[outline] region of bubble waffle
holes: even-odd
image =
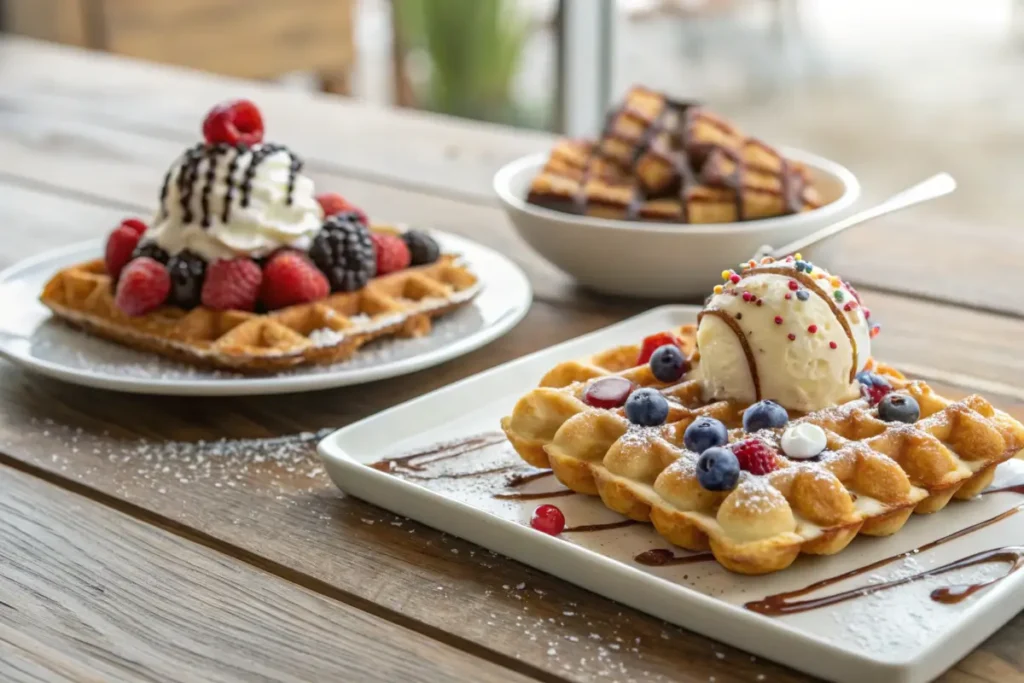
[[[322,300],[262,314],[239,311],[216,311],[202,306],[189,311],[167,305],[140,317],[128,317],[115,306],[113,286],[101,259],[61,269],[45,286],[40,300],[60,318],[93,333],[128,346],[194,364],[242,372],[270,372],[303,365],[337,363],[352,357],[366,342],[389,336],[415,337],[429,334],[433,319],[470,301],[479,291],[478,279],[452,255],[444,255],[437,263],[403,270],[371,280],[363,289],[349,293],[336,293]]]
[[[926,383],[908,380],[892,368],[872,363],[874,372],[885,375],[897,392],[912,395],[921,407],[920,418],[913,424],[883,422],[865,400],[857,400],[826,410],[790,417],[820,426],[827,435],[827,451],[812,461],[793,461],[780,454],[776,459],[777,469],[763,476],[744,472],[733,491],[710,491],[701,487],[694,472],[698,455],[683,447],[684,428],[702,414],[721,420],[730,429],[729,442],[755,436],[776,447],[782,430],[763,430],[751,436],[739,428],[745,406],[724,401],[704,403],[699,382],[691,378],[670,386],[656,381],[647,365],[634,366],[639,346],[622,346],[554,367],[534,390],[523,396],[501,426],[520,457],[536,467],[551,467],[560,481],[577,492],[600,496],[606,506],[633,519],[650,523],[665,539],[688,550],[710,550],[724,567],[743,574],[761,574],[785,569],[801,554],[833,554],[841,551],[859,533],[878,537],[898,532],[912,513],[931,513],[943,509],[951,498],[969,499],[990,484],[996,466],[1024,449],[1024,426],[976,395],[954,402],[936,394]],[[611,375],[623,376],[638,386],[655,387],[670,400],[670,413],[664,426],[643,428],[629,423],[621,409],[595,409],[581,399],[588,380]],[[695,326],[685,326],[676,331],[688,356],[695,350]]]
[[[691,223],[714,223],[756,219],[795,213],[820,206],[821,202],[805,167],[784,158],[777,150],[746,135],[698,105],[672,102],[662,95],[640,87],[631,90],[622,106],[611,114],[598,141],[564,140],[557,143],[541,173],[530,183],[528,202],[565,212],[620,219]]]

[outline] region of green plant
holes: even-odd
[[[425,108],[464,117],[512,123],[521,119],[513,100],[512,87],[529,30],[528,20],[515,10],[514,3],[506,0],[392,0],[402,41],[407,48],[424,52],[430,64],[429,76],[424,84],[417,84],[417,94]]]

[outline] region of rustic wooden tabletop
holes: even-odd
[[[659,621],[514,562],[339,493],[324,474],[315,453],[316,436],[470,374],[637,313],[651,302],[603,299],[582,291],[521,244],[490,195],[489,179],[502,162],[550,146],[550,136],[428,115],[373,108],[341,100],[10,38],[0,46],[0,267],[60,244],[99,236],[126,214],[149,215],[163,171],[184,146],[197,139],[200,118],[211,103],[233,97],[251,97],[262,107],[270,138],[288,143],[305,158],[318,187],[339,191],[378,217],[452,230],[510,254],[527,270],[537,297],[526,319],[504,338],[479,351],[431,370],[373,385],[285,397],[218,399],[143,398],[73,387],[0,365],[0,680],[28,680],[663,681],[806,681],[806,676]],[[964,258],[957,242],[974,227],[947,223],[929,226],[933,240],[895,236],[895,249],[850,233],[843,243],[844,274],[862,286],[887,330],[876,342],[877,355],[894,364],[921,364],[1024,388],[1022,271],[1013,265],[1020,254],[995,251],[984,258]],[[940,679],[948,683],[1024,681],[1024,618],[1020,615]]]

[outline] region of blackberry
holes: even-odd
[[[369,231],[364,223],[350,212],[344,212],[327,218],[321,230],[314,239],[309,251],[309,256],[320,270],[326,275],[333,291],[353,291],[363,288],[376,273],[376,257]]]
[[[440,248],[437,242],[425,232],[414,230],[410,230],[405,232],[402,236],[408,247],[411,255],[411,265],[414,266],[429,264],[437,261],[440,256]]]
[[[169,259],[167,267],[171,282],[170,303],[185,309],[193,309],[201,303],[201,292],[206,270],[206,263],[198,254],[185,250]]]
[[[153,259],[166,266],[170,258],[168,252],[161,248],[154,241],[149,241],[140,243],[132,254],[132,260],[141,257],[148,257]]]

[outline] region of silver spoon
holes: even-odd
[[[890,197],[882,202],[814,232],[779,248],[764,245],[757,250],[754,259],[759,260],[767,255],[779,259],[801,251],[811,245],[832,237],[845,230],[881,216],[927,201],[946,195],[954,191],[957,186],[955,179],[948,173],[943,172],[935,175]]]

